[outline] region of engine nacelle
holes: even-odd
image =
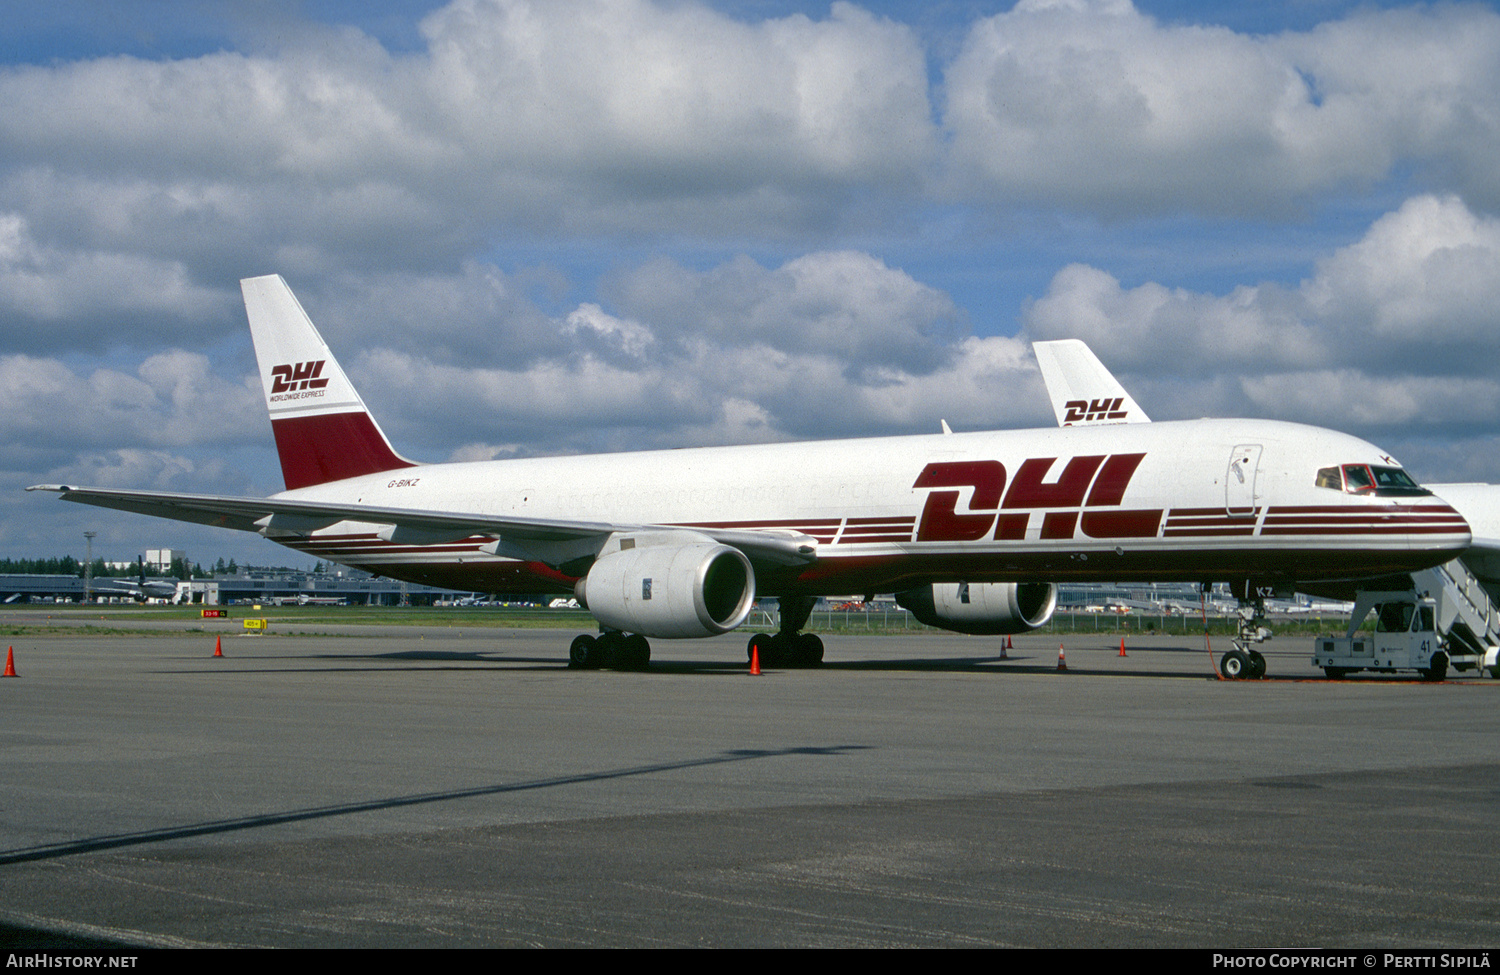
[[[752,565],[742,552],[699,535],[700,542],[657,544],[629,547],[634,539],[614,540],[620,547],[599,557],[575,587],[576,598],[606,627],[656,638],[688,638],[714,636],[733,630],[747,618],[755,599],[755,579]]]
[[[1044,625],[1051,617],[1057,604],[1057,587],[1050,583],[940,583],[895,594],[898,604],[909,610],[917,620],[927,625],[962,633],[978,635],[999,635],[1023,633]]]

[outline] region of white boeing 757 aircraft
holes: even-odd
[[[892,593],[925,622],[964,633],[1018,633],[1043,624],[1053,613],[1057,580],[1230,582],[1244,595],[1313,585],[1324,593],[1444,563],[1470,546],[1470,528],[1457,511],[1414,483],[1395,460],[1364,440],[1312,426],[1255,420],[1148,421],[1127,394],[1068,403],[1057,428],[931,435],[421,465],[397,455],[281,276],[244,279],[243,294],[287,491],[265,499],[42,485],[67,500],[254,532],[306,554],[417,583],[488,592],[572,591],[597,619],[603,632],[574,639],[569,658],[574,666],[645,666],[650,638],[713,637],[741,626],[759,595],[781,598],[781,631],[752,637],[766,664],[814,664],[822,659],[822,642],[801,630],[818,595]],[[1045,373],[1097,389],[1085,357],[1052,355],[1043,342],[1037,348]]]

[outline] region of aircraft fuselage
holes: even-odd
[[[816,561],[757,573],[761,595],[888,592],[928,582],[1123,581],[1252,581],[1268,584],[1352,579],[1407,572],[1448,561],[1469,546],[1469,527],[1453,508],[1431,495],[1388,497],[1317,486],[1318,471],[1344,464],[1390,465],[1395,463],[1364,440],[1316,427],[1258,419],[1189,421],[725,447],[414,466],[285,492],[277,498],[526,518],[796,533],[816,540]],[[381,540],[378,525],[346,521],[309,535],[277,541],[315,556],[418,582],[485,591],[567,590],[572,577],[537,563],[484,554],[489,535],[422,546]]]

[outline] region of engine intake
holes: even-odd
[[[1044,625],[1051,617],[1056,607],[1057,587],[1050,583],[940,583],[895,594],[897,603],[910,611],[917,620],[927,625],[962,633],[978,635],[999,635],[1023,633]]]
[[[719,635],[737,627],[747,618],[755,598],[755,575],[748,558],[741,551],[706,539],[702,542],[625,547],[601,556],[574,588],[578,600],[605,626],[654,638],[692,638]]]

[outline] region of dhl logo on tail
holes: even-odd
[[[1121,409],[1124,400],[1123,396],[1110,399],[1078,400],[1067,401],[1064,405],[1066,411],[1061,424],[1065,426],[1080,422],[1095,422],[1101,420],[1128,419],[1128,411]]]
[[[302,363],[276,365],[271,370],[273,378],[271,394],[297,391],[322,389],[328,385],[329,379],[319,378],[327,360],[317,360]]]

